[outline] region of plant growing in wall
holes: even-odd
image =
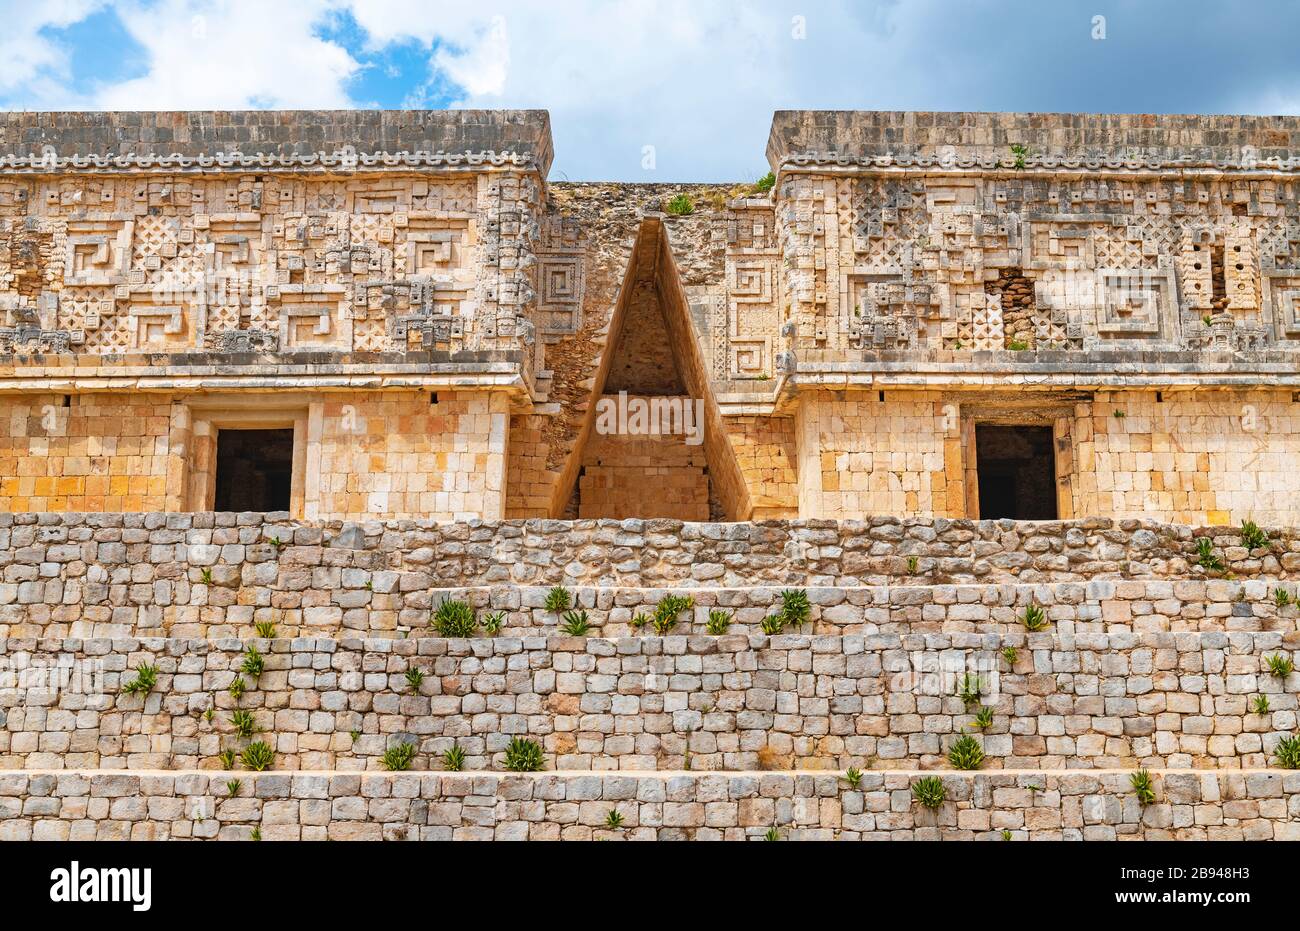
[[[544,766],[544,755],[540,745],[532,740],[520,737],[513,737],[507,746],[505,753],[505,769],[514,772],[532,772],[541,771]]]
[[[981,706],[977,712],[971,725],[974,728],[982,730],[989,728],[993,724],[994,710],[991,706]]]
[[[1142,768],[1130,775],[1130,781],[1140,804],[1144,807],[1155,802],[1156,798],[1152,776],[1147,769]]]
[[[1003,828],[1000,835],[1002,841],[1012,841],[1012,831]]]
[[[409,769],[416,755],[417,749],[415,743],[405,742],[399,742],[387,748],[381,758],[380,762],[387,771],[404,771]]]
[[[571,594],[561,586],[555,586],[548,591],[544,604],[546,610],[552,613],[559,614],[569,609],[572,603]]]
[[[979,702],[984,689],[983,680],[977,675],[967,672],[957,684],[957,695],[967,708]]]
[[[250,832],[250,840],[254,842],[260,842],[262,839],[262,833],[259,826],[254,826]]]
[[[1278,765],[1282,768],[1291,770],[1300,769],[1300,735],[1281,738],[1275,748],[1274,755]]]
[[[1279,588],[1274,591],[1274,600],[1276,607],[1280,610],[1296,602],[1294,597],[1284,589]]]
[[[565,612],[560,629],[566,636],[577,637],[583,637],[587,635],[591,627],[587,611],[582,608]]]
[[[238,702],[246,690],[246,684],[242,677],[236,676],[228,688],[228,692],[234,701]]]
[[[1249,551],[1267,548],[1269,544],[1268,535],[1252,520],[1246,520],[1241,526],[1241,545]]]
[[[460,747],[458,743],[453,743],[452,747],[442,753],[442,759],[444,767],[447,771],[458,772],[463,770],[466,760],[466,755],[464,750]]]
[[[158,669],[156,665],[150,664],[143,664],[136,668],[136,675],[134,679],[122,685],[121,692],[128,695],[147,695],[156,687],[158,675]]]
[[[1252,702],[1252,713],[1259,715],[1265,715],[1271,713],[1270,701],[1266,695],[1257,695]]]
[[[256,741],[248,746],[239,756],[244,766],[253,771],[263,771],[271,767],[274,762],[274,751],[265,741]]]
[[[405,671],[404,676],[409,690],[413,692],[418,692],[424,680],[425,676],[425,672],[417,667],[410,667]]]
[[[477,626],[474,612],[466,602],[460,600],[446,599],[438,605],[433,614],[432,625],[440,636],[447,638],[463,638],[472,636]]]
[[[1009,148],[1014,160],[1013,163],[1015,169],[1022,170],[1026,167],[1026,159],[1028,154],[1028,150],[1026,146],[1022,144],[1011,144]]]
[[[919,559],[916,555],[907,556],[906,564],[907,574],[913,576],[917,574],[919,569]]]
[[[1010,667],[1014,667],[1018,659],[1018,651],[1016,647],[1012,646],[1006,646],[1001,651],[1001,655]]]
[[[675,196],[668,201],[665,207],[665,212],[670,215],[675,216],[683,216],[692,214],[695,208],[692,199],[687,195],[682,193]]]
[[[274,639],[276,635],[276,626],[274,622],[268,621],[260,621],[255,623],[255,629],[258,636],[265,639]]]
[[[643,612],[638,612],[629,620],[629,626],[635,630],[642,630],[653,621],[652,616]]]
[[[615,809],[611,809],[607,814],[605,821],[605,827],[610,830],[618,830],[622,828],[624,821],[624,816]]]
[[[805,589],[796,589],[794,590],[785,590],[780,593],[781,605],[780,614],[785,626],[792,627],[798,630],[811,619],[811,605]]]
[[[1019,619],[1028,632],[1036,632],[1044,630],[1049,623],[1043,608],[1035,603],[1030,603]]]
[[[706,625],[707,632],[712,635],[721,635],[726,634],[733,621],[734,612],[731,612],[720,609],[712,609],[709,613]]]
[[[1292,659],[1285,654],[1275,654],[1266,658],[1266,663],[1271,675],[1277,678],[1284,680],[1294,672],[1294,663]]]
[[[765,193],[772,190],[775,186],[776,180],[774,172],[770,172],[756,181],[753,186],[753,193]]]
[[[766,616],[760,623],[760,629],[763,634],[770,636],[782,634],[785,626],[783,618],[779,614]]]
[[[232,779],[227,782],[228,797],[236,797],[238,794],[242,785],[242,781],[238,779]]]
[[[240,670],[243,674],[254,680],[259,678],[265,668],[265,657],[260,652],[255,645],[250,645],[247,649]]]
[[[1197,564],[1207,571],[1212,572],[1222,572],[1226,569],[1220,558],[1214,553],[1212,540],[1208,537],[1199,537],[1196,544],[1197,548]]]
[[[985,759],[985,753],[977,740],[972,735],[963,735],[953,742],[948,753],[949,762],[958,770],[974,770],[979,768]]]
[[[205,567],[200,570],[200,576],[201,582],[205,585],[211,586],[213,582],[213,577],[211,569]]]
[[[694,609],[694,601],[693,597],[667,594],[658,603],[651,621],[651,625],[656,634],[662,636],[666,635],[677,625],[681,612]]]
[[[1006,347],[1009,351],[1018,352],[1028,351],[1029,343],[1016,339],[1012,339],[1007,342]]]
[[[233,769],[236,761],[236,755],[234,750],[227,748],[219,752],[218,759],[223,769],[227,771]]]
[[[915,802],[925,808],[933,811],[941,807],[946,799],[946,790],[941,779],[935,776],[929,776],[918,779],[911,787],[911,792]]]
[[[859,769],[851,766],[846,771],[844,778],[850,789],[857,790],[860,786],[863,775]]]
[[[491,637],[498,636],[504,624],[506,614],[505,610],[496,612],[488,613],[483,619],[483,627],[486,634]]]
[[[251,712],[246,710],[234,710],[231,715],[231,725],[237,735],[242,738],[250,738],[255,731],[255,725],[254,718]]]

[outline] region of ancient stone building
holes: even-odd
[[[778,112],[767,149],[771,178],[725,186],[551,182],[549,118],[542,112],[0,114],[0,839],[122,839],[1300,839],[1300,221],[1300,118]]]
[[[1300,124],[1289,118],[778,112],[767,149],[775,186],[702,187],[548,182],[552,138],[544,112],[8,114],[0,118],[0,511],[279,510],[311,518],[710,517],[1142,517],[1206,524],[1300,522],[1297,342],[1300,337],[1300,203],[1289,154]],[[700,411],[699,436],[600,429],[599,411],[623,401]]]

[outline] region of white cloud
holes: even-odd
[[[131,80],[98,86],[74,106],[105,109],[323,108],[355,106],[346,84],[361,66],[342,46],[317,34],[333,12],[350,12],[363,32],[368,53],[414,39],[430,50],[427,86],[411,88],[407,105],[419,105],[450,88],[456,107],[541,107],[551,111],[557,150],[556,176],[593,179],[622,177],[639,180],[744,180],[765,171],[762,153],[772,110],[782,106],[830,106],[842,82],[826,79],[806,93],[808,77],[869,52],[881,39],[859,23],[851,0],[823,0],[801,15],[776,2],[739,4],[724,0],[566,0],[562,5],[506,0],[489,7],[459,2],[413,3],[408,0],[317,0],[270,4],[253,0],[120,0],[115,7],[128,33],[143,47],[147,72]],[[807,39],[794,37],[794,15],[806,16]],[[645,146],[655,147],[655,171],[641,168]]]
[[[352,13],[375,45],[413,39],[436,47],[430,60],[434,79],[449,79],[463,90],[455,105],[470,107],[537,107],[551,110],[557,153],[556,173],[587,179],[619,177],[641,180],[745,179],[764,170],[762,154],[772,110],[784,105],[817,105],[819,95],[796,97],[800,69],[823,73],[837,61],[852,61],[873,44],[848,3],[835,0],[807,5],[807,40],[793,37],[795,11],[777,2],[741,4],[720,0],[566,0],[563,5],[504,0],[489,7],[460,4],[412,6],[396,0],[351,0]],[[655,172],[641,170],[643,147],[655,146]]]
[[[19,0],[0,1],[0,19],[5,26],[0,38],[0,95],[20,91],[29,99],[40,100],[52,91],[57,95],[68,76],[68,61],[67,50],[40,33],[45,28],[63,28],[80,21],[103,5],[103,0],[50,0],[44,3],[30,3]]]
[[[145,75],[99,89],[94,98],[97,108],[126,110],[139,109],[342,108],[353,105],[345,91],[345,82],[360,66],[340,45],[321,38],[314,32],[332,5],[326,0],[296,0],[292,3],[267,3],[260,0],[169,0],[147,5],[138,1],[118,4],[118,14],[128,32],[145,50],[149,68]]]

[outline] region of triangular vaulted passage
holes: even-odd
[[[662,223],[655,218],[642,223],[610,327],[607,354],[594,380],[592,403],[575,458],[579,465],[576,492],[578,518],[673,518],[699,521],[735,518],[737,507],[729,498],[739,472],[730,445],[722,434],[718,412],[711,393],[686,300]]]

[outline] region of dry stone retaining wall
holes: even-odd
[[[0,715],[0,768],[217,769],[221,749],[247,745],[232,732],[231,711],[251,710],[259,738],[276,749],[280,769],[379,769],[384,750],[396,742],[415,743],[420,753],[414,768],[440,769],[441,754],[455,743],[465,752],[469,769],[502,769],[505,746],[513,736],[530,736],[545,749],[548,770],[743,770],[945,767],[947,749],[960,734],[979,733],[988,768],[1244,768],[1269,766],[1276,742],[1296,730],[1300,672],[1281,680],[1269,674],[1265,657],[1300,647],[1300,636],[1269,632],[1183,633],[676,636],[614,639],[566,637],[260,641],[267,667],[256,680],[239,673],[246,645],[239,641],[127,640],[8,640]],[[158,668],[158,686],[147,696],[121,694],[121,686],[146,662]],[[967,705],[958,694],[967,674],[979,683],[980,699]],[[53,693],[38,672],[60,670],[68,685]],[[973,714],[983,704],[994,710],[992,725],[978,732]],[[237,677],[249,687],[237,701],[227,691]],[[1254,713],[1252,699],[1268,696],[1269,713]],[[405,680],[409,668],[424,673],[417,690]],[[999,653],[1007,644],[1018,647],[1014,665]]]
[[[1063,600],[1135,602],[1114,616],[1195,612],[1172,602],[1212,601],[1206,612],[1221,612],[1224,598],[1245,600],[1228,614],[1266,612],[1277,579],[1289,579],[1300,566],[1300,543],[1278,533],[1268,554],[1232,546],[1234,534],[1213,537],[1234,578],[1261,580],[1243,587],[1191,565],[1192,530],[1160,524],[1119,526],[1107,521],[1041,524],[942,521],[793,522],[717,525],[659,521],[537,521],[449,525],[408,521],[367,524],[299,524],[261,515],[205,514],[89,515],[0,515],[0,633],[42,636],[164,634],[205,637],[249,633],[257,621],[273,621],[285,632],[381,634],[425,627],[429,609],[449,586],[490,586],[515,623],[528,627],[517,608],[536,607],[536,588],[551,585],[698,589],[796,586],[849,589],[849,595],[906,609],[969,591],[959,586],[1036,585],[1033,597],[1054,598],[1046,583],[1114,582],[1114,597],[1085,586],[1057,588]],[[1124,580],[1168,581],[1140,596]],[[854,586],[876,586],[870,595],[853,595]]]
[[[174,584],[35,582],[17,602],[0,600],[0,636],[36,638],[162,636],[215,639],[256,636],[256,623],[271,622],[280,636],[398,637],[430,635],[432,611],[445,600],[465,600],[482,623],[489,614],[502,614],[502,634],[520,636],[555,633],[563,617],[545,608],[548,587],[508,586],[438,589],[403,584],[399,574],[384,570],[325,570],[312,574],[315,586],[285,592],[281,578],[261,585],[218,584],[189,585],[181,597],[191,603],[160,606],[148,598],[153,591],[176,592]],[[1184,580],[1141,579],[1027,584],[911,585],[806,588],[811,605],[810,632],[821,633],[1009,632],[1024,629],[1020,619],[1029,604],[1039,605],[1057,629],[1072,632],[1222,630],[1266,630],[1294,633],[1300,623],[1300,607],[1275,601],[1280,590],[1290,599],[1297,596],[1296,582],[1259,580]],[[745,588],[625,588],[566,587],[575,609],[584,610],[593,635],[623,636],[647,632],[632,625],[637,616],[650,614],[667,594],[693,598],[694,608],[681,614],[673,634],[703,633],[711,611],[722,610],[731,616],[735,633],[755,633],[780,604],[781,586]],[[64,604],[36,603],[39,585],[62,593]]]

